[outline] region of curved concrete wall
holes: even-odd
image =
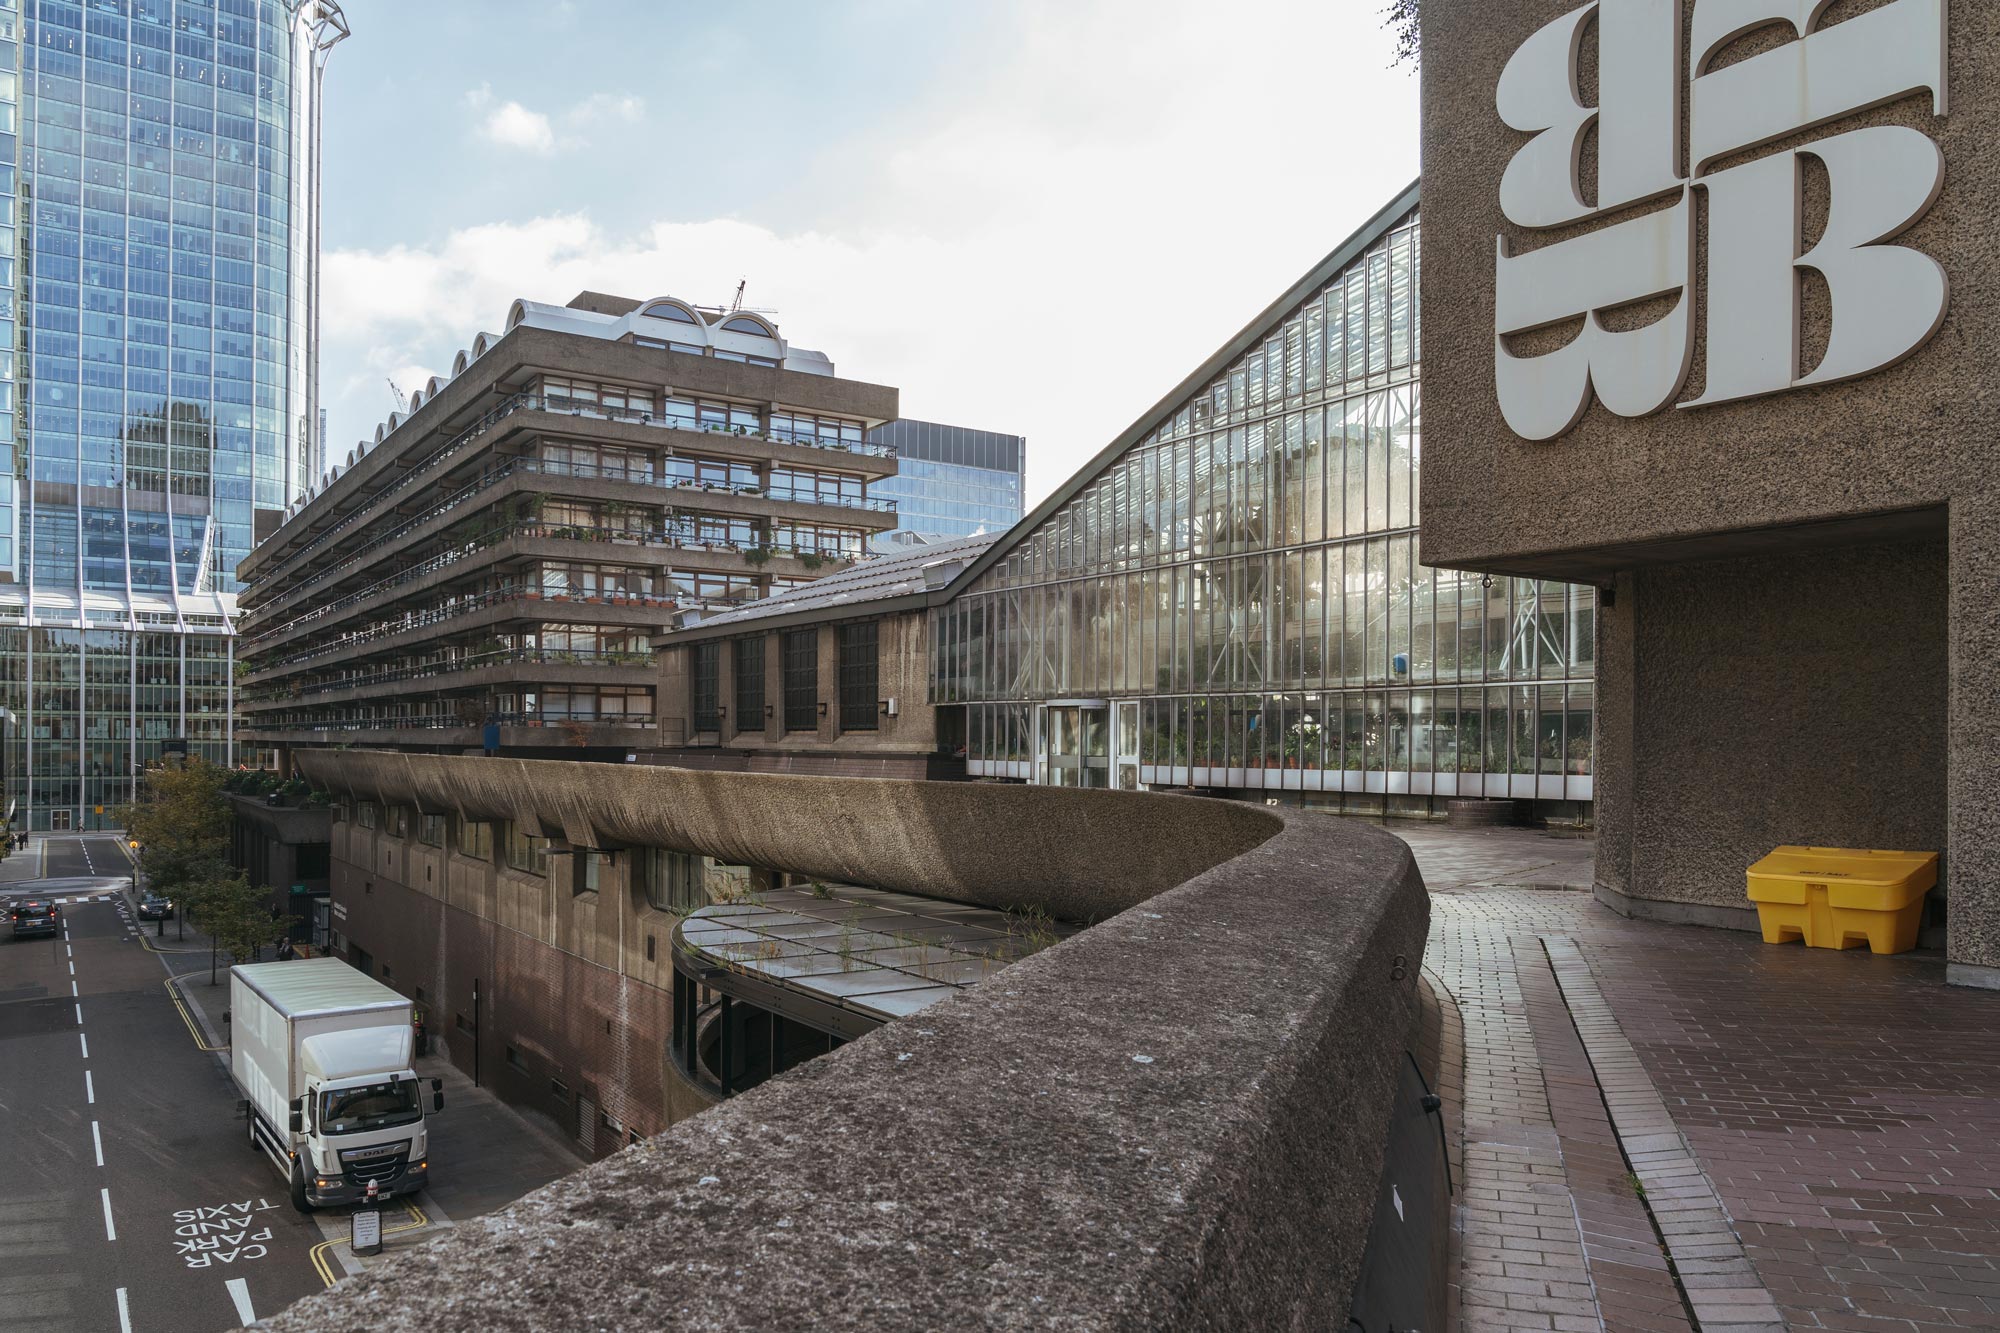
[[[711,774],[479,759],[416,760],[352,753],[305,756],[310,776],[368,797],[430,800],[488,818],[509,811],[601,838],[670,826],[694,850],[993,902],[1008,892],[1108,920],[911,1019],[888,1026],[289,1310],[266,1325],[277,1330],[807,1327],[882,1330],[1028,1326],[1128,1330],[1339,1326],[1348,1306],[1373,1212],[1396,1067],[1411,1032],[1429,906],[1408,848],[1381,830],[1331,819],[1168,796]],[[585,814],[584,793],[602,792],[608,807]],[[1171,888],[1176,862],[1198,872]]]
[[[1036,906],[1066,920],[1088,921],[1111,915],[1257,845],[1278,830],[1278,820],[1261,807],[1171,798],[1133,801],[1129,794],[1076,791],[1051,800],[1051,788],[708,772],[665,767],[321,750],[298,752],[297,763],[311,781],[341,794],[414,804],[429,813],[454,812],[475,820],[509,820],[580,847],[668,847],[819,878],[872,885],[1001,908]]]

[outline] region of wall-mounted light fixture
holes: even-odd
[[[826,701],[822,700],[817,703],[818,716],[824,717],[828,715],[829,707]]]
[[[767,704],[765,708],[765,714],[766,718],[770,718],[774,716],[774,705]]]

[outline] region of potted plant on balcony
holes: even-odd
[[[798,558],[802,566],[809,570],[817,570],[825,563],[824,558],[815,551],[806,550],[798,552]]]
[[[772,549],[759,544],[743,552],[744,559],[751,565],[761,567],[769,561],[772,555]]]

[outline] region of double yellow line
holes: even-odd
[[[313,1247],[310,1253],[311,1262],[326,1286],[331,1287],[337,1281],[327,1254],[335,1247],[348,1244],[348,1239],[338,1239],[324,1241]],[[402,1205],[412,1220],[406,1223],[384,1228],[382,1233],[384,1237],[429,1226],[429,1219],[412,1200],[405,1198]]]
[[[218,1052],[230,1049],[227,1045],[212,1045],[206,1042],[186,1004],[175,987],[176,978],[169,976],[164,983],[166,990],[199,1049],[205,1052]]]

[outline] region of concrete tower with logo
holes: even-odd
[[[1773,0],[1433,0],[1423,8],[1428,438],[1421,558],[1439,566],[1593,582],[1605,592],[1599,645],[1598,896],[1620,911],[1747,927],[1743,868],[1779,843],[1939,850],[1946,864],[1929,923],[1943,927],[1952,982],[2000,986],[2000,546],[2000,257],[1999,90],[1983,57],[2000,48],[2000,8],[1929,0],[1812,4]]]

